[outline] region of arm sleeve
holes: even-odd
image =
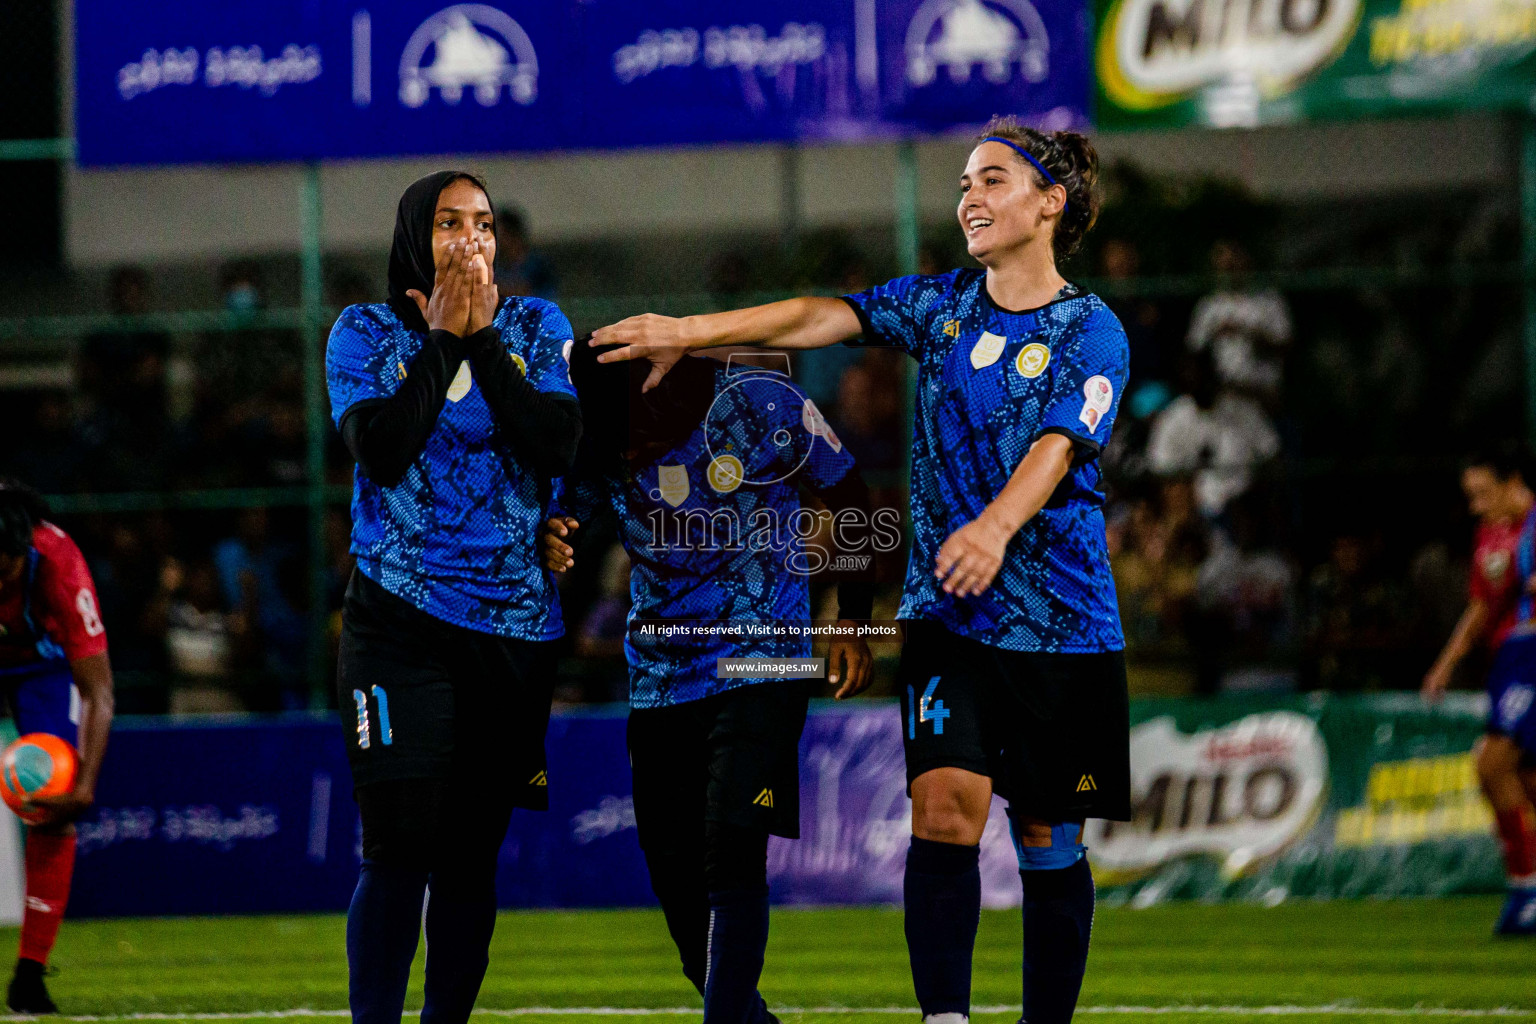
[[[571,517],[584,525],[605,505],[602,478],[587,465],[587,460],[583,457],[572,470],[556,483],[550,509],[550,517]]]
[[[901,277],[862,292],[841,297],[858,317],[862,330],[861,336],[845,343],[851,346],[887,346],[899,348],[920,360],[928,341],[930,316],[940,299],[952,290],[956,272],[950,272],[942,275]]]
[[[57,535],[40,574],[40,591],[56,630],[54,637],[70,661],[105,653],[108,645],[93,581],[83,556],[73,541],[51,524],[44,524],[44,529],[55,531]]]
[[[1119,322],[1107,308],[1100,307],[1088,315],[1074,337],[1062,349],[1036,437],[1058,432],[1073,442],[1077,465],[1096,458],[1108,439],[1128,377],[1129,351],[1126,336]]]
[[[462,340],[448,331],[432,331],[394,393],[386,398],[366,397],[354,402],[342,412],[339,423],[344,442],[364,473],[386,488],[397,485],[424,447],[445,404],[447,392],[461,359]]]
[[[1489,578],[1483,568],[1482,561],[1486,554],[1485,547],[1488,535],[1485,528],[1480,526],[1475,534],[1473,558],[1468,576],[1468,600],[1475,602],[1482,602],[1492,607],[1500,602],[1499,588]],[[1516,576],[1518,571],[1515,565],[1516,553],[1512,551],[1509,556],[1511,565],[1501,577],[1501,581]]]
[[[569,322],[555,307],[545,304],[525,373],[513,360],[497,328],[487,328],[467,340],[474,375],[510,455],[547,479],[561,476],[572,468],[581,432],[580,410],[569,379],[567,358],[572,335]]]

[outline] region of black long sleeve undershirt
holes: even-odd
[[[875,586],[870,492],[858,469],[853,467],[837,484],[817,493],[838,524],[840,511],[851,510],[857,514],[844,519],[845,525],[833,528],[834,543],[841,539],[855,550],[849,553],[867,555],[869,559],[867,569],[843,574],[838,583],[839,619],[866,620],[872,615]]]
[[[368,399],[355,403],[345,412],[340,427],[345,444],[366,475],[382,486],[395,487],[424,447],[446,401],[447,391],[463,358],[464,340],[448,331],[433,330],[409,367],[397,393],[386,399]]]
[[[539,392],[507,355],[496,328],[488,327],[465,339],[465,349],[476,382],[510,453],[540,476],[547,479],[564,475],[573,467],[582,429],[580,407],[577,401],[567,396]]]
[[[424,448],[445,403],[448,389],[463,359],[469,358],[472,372],[510,454],[545,479],[561,475],[572,465],[580,432],[579,405],[572,399],[537,392],[507,356],[496,328],[488,328],[466,339],[445,331],[432,331],[409,367],[398,391],[390,398],[362,400],[347,410],[341,424],[342,436],[351,454],[369,477],[382,486],[395,487]]]

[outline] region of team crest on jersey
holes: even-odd
[[[1106,376],[1096,375],[1087,380],[1084,385],[1085,402],[1079,416],[1080,421],[1087,426],[1090,433],[1095,433],[1103,417],[1108,411],[1112,403],[1113,386]]]
[[[974,369],[978,370],[996,363],[1000,357],[1006,345],[1006,338],[998,336],[989,332],[984,332],[973,347],[970,354],[970,361]]]
[[[708,466],[706,475],[711,488],[719,493],[730,493],[740,486],[744,478],[744,468],[740,459],[733,455],[723,454],[713,459]]]
[[[1481,562],[1481,568],[1485,577],[1492,582],[1498,582],[1504,577],[1509,568],[1510,562],[1510,556],[1507,551],[1499,550],[1493,550],[1486,553]]]
[[[449,401],[457,403],[468,393],[472,385],[472,377],[469,362],[466,360],[461,362],[460,366],[447,391],[446,396]]]
[[[802,408],[802,424],[806,430],[814,436],[821,437],[839,454],[842,450],[842,443],[812,400],[808,398],[804,401]]]
[[[1024,347],[1019,353],[1015,361],[1017,371],[1025,378],[1036,378],[1046,369],[1050,359],[1050,350],[1044,344],[1033,343]]]
[[[658,489],[661,499],[675,508],[686,500],[690,492],[689,480],[686,466],[680,465],[658,466]]]
[[[510,359],[518,368],[522,374],[526,377],[528,373],[527,363],[523,357],[515,353],[510,353]]]

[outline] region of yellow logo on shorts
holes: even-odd
[[[1023,347],[1016,359],[1016,367],[1019,373],[1026,378],[1033,378],[1039,376],[1044,370],[1050,361],[1050,351],[1045,345],[1034,343]]]
[[[774,806],[773,795],[771,789],[765,787],[753,801],[753,805],[771,808]]]
[[[1076,788],[1076,792],[1095,791],[1097,788],[1092,776],[1089,774],[1085,774],[1081,778],[1079,783]]]
[[[528,371],[526,361],[519,355],[515,353],[509,353],[511,361],[514,363],[526,378]]]
[[[730,493],[740,486],[744,478],[744,468],[740,459],[733,455],[723,454],[713,459],[709,465],[706,473],[709,484],[717,493]]]
[[[530,780],[529,785],[539,787],[543,787],[547,786],[547,771],[541,770]]]

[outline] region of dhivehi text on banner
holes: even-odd
[[[1524,109],[1536,95],[1536,0],[1097,0],[1094,64],[1097,122],[1105,127],[1238,126],[1451,109]]]
[[[1012,113],[1050,128],[1085,123],[1089,89],[1087,8],[1058,0],[744,0],[724,6],[703,0],[573,0],[446,3],[441,0],[271,0],[258,4],[217,4],[188,0],[139,4],[75,0],[77,157],[83,165],[282,161],[452,153],[488,153],[798,140],[851,140],[940,132],[978,126],[994,113]]]
[[[1437,895],[1498,890],[1503,876],[1489,813],[1478,790],[1471,753],[1483,719],[1471,699],[1428,709],[1414,696],[1133,701],[1133,822],[1088,822],[1085,840],[1102,899],[1143,904],[1175,899],[1283,901],[1294,898]],[[340,724],[333,716],[233,723],[126,723],[113,734],[95,807],[79,821],[79,863],[70,913],[85,916],[286,912],[343,909],[356,882],[360,835]],[[899,709],[894,702],[859,701],[813,707],[801,742],[801,839],[770,841],[769,877],[775,901],[802,904],[899,904],[911,825]],[[500,856],[498,891],[502,905],[558,907],[653,905],[637,836],[622,708],[553,715],[548,739],[550,812],[517,812]],[[1002,801],[994,799],[980,854],[983,900],[991,908],[1018,905],[1021,886]],[[0,841],[0,883],[18,879],[14,847]]]

